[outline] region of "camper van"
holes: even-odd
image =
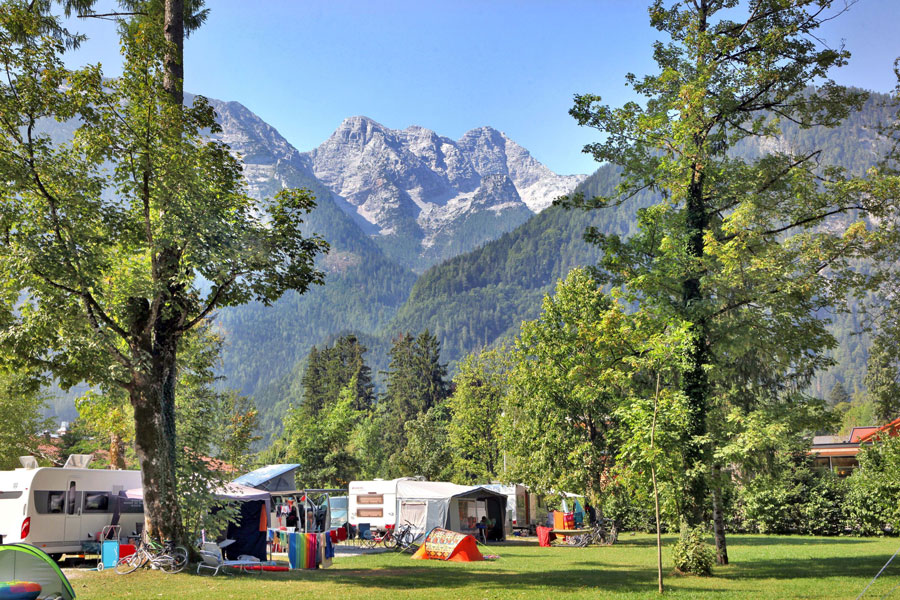
[[[405,477],[388,480],[378,479],[366,481],[353,481],[349,482],[348,520],[351,525],[356,527],[361,523],[368,523],[372,529],[385,530],[388,525],[393,526],[397,524],[397,486],[400,481],[413,480],[417,478]]]
[[[0,535],[5,543],[25,542],[34,545],[52,556],[82,551],[82,542],[95,541],[97,534],[110,524],[118,506],[120,513],[121,532],[134,532],[144,520],[143,503],[138,500],[129,500],[119,504],[119,491],[142,487],[140,471],[108,470],[69,467],[57,468],[39,468],[33,462],[27,468],[18,468],[12,471],[0,471]]]

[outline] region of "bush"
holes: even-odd
[[[847,505],[848,520],[852,528],[862,534],[882,534],[887,531],[895,533],[900,529],[900,503],[896,502],[900,494],[900,437],[892,437],[863,448],[859,455],[859,467],[848,480]]]
[[[703,527],[697,527],[693,529],[683,529],[678,542],[673,546],[673,559],[675,568],[680,572],[704,576],[711,575],[715,557],[712,547],[705,542],[706,533]]]
[[[846,521],[847,484],[831,472],[827,471],[822,473],[809,488],[804,503],[800,506],[801,528],[802,533],[814,535],[839,535],[844,532]]]

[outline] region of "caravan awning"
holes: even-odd
[[[467,486],[444,482],[433,482],[409,480],[400,480],[397,486],[397,496],[406,499],[443,499],[494,496],[506,499],[506,495],[481,486]]]
[[[232,483],[228,483],[215,490],[215,494],[216,498],[225,500],[248,501],[252,501],[256,500],[265,501],[268,507],[271,501],[271,494],[266,491],[253,488],[248,486]],[[143,500],[143,488],[135,488],[120,492],[127,499]]]

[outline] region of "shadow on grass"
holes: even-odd
[[[838,576],[865,579],[871,579],[890,558],[890,554],[845,557],[812,557],[801,559],[784,558],[761,560],[743,560],[727,568],[717,571],[716,575],[726,579],[818,579]]]
[[[517,571],[500,571],[462,568],[455,564],[453,569],[437,568],[409,568],[380,570],[376,569],[356,571],[352,574],[333,572],[330,578],[333,583],[354,586],[402,590],[415,589],[434,589],[457,590],[476,587],[486,591],[544,589],[549,588],[561,592],[569,592],[584,589],[590,589],[610,592],[643,592],[654,587],[656,580],[656,570],[603,564],[594,569],[564,569]],[[699,591],[703,588],[678,587],[685,591]]]
[[[819,537],[791,536],[786,535],[772,536],[727,534],[726,539],[729,546],[756,546],[811,545],[825,546],[830,545],[846,545],[870,543],[880,538]]]

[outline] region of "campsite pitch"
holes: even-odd
[[[536,543],[490,546],[490,553],[502,556],[498,560],[468,563],[411,560],[409,555],[392,553],[338,558],[329,570],[219,576],[187,574],[168,575],[145,570],[122,577],[110,572],[66,570],[79,600],[146,599],[208,600],[261,598],[330,597],[346,599],[411,598],[418,600],[461,598],[489,599],[598,598],[656,598],[655,540],[652,536],[624,534],[614,547],[571,548],[567,547],[539,548]],[[729,554],[733,564],[715,569],[713,578],[672,576],[670,554],[664,550],[666,597],[689,598],[855,598],[900,545],[899,538],[822,538],[799,536],[730,535]],[[878,599],[900,583],[900,564],[892,564],[864,597]],[[667,550],[675,540],[673,536],[664,537]]]

